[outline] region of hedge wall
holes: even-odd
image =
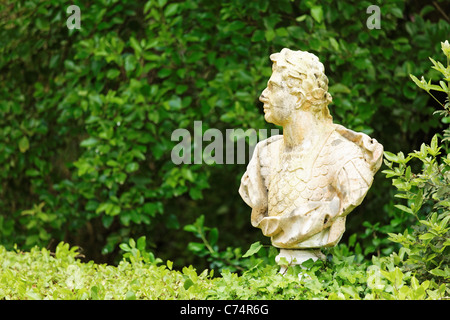
[[[81,247],[85,256],[98,262],[118,262],[119,243],[144,235],[153,251],[180,266],[196,263],[206,266],[203,258],[196,260],[186,245],[202,233],[190,233],[183,229],[204,215],[204,227],[215,247],[245,247],[257,240],[266,241],[249,223],[250,210],[236,193],[246,165],[175,165],[169,156],[176,142],[171,141],[171,132],[180,127],[193,132],[193,121],[202,121],[203,129],[213,128],[272,129],[263,119],[259,95],[271,74],[270,54],[286,47],[316,53],[325,65],[334,102],[330,109],[336,123],[371,134],[390,151],[411,150],[428,140],[439,126],[439,120],[432,116],[432,102],[409,80],[409,73],[422,74],[428,70],[428,57],[439,53],[441,43],[450,33],[450,24],[443,12],[449,12],[449,4],[441,0],[431,5],[415,1],[355,1],[307,0],[208,1],[124,0],[76,1],[81,11],[81,29],[67,29],[69,1],[19,0],[0,3],[0,218],[0,243],[10,250],[16,242],[20,248],[29,249],[36,245],[53,249],[62,240]],[[386,239],[386,233],[402,230],[410,223],[409,218],[393,207],[390,181],[377,174],[375,183],[362,206],[348,219],[347,236],[357,233],[366,256],[391,253],[393,249]],[[381,8],[381,29],[368,29],[366,9],[373,3]],[[437,76],[432,69],[425,75],[433,79]]]

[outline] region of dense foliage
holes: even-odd
[[[299,267],[291,268],[286,275],[280,274],[274,263],[264,264],[266,259],[255,257],[249,262],[255,266],[241,275],[224,270],[219,277],[213,277],[213,272],[206,270],[199,273],[193,266],[185,267],[179,271],[174,270],[172,261],[158,265],[160,261],[150,259],[145,251],[139,250],[135,242],[131,240],[129,247],[133,253],[124,258],[117,266],[79,262],[76,247],[70,248],[68,244],[59,243],[54,254],[45,249],[34,248],[29,252],[9,252],[0,246],[0,299],[91,299],[95,300],[124,299],[209,299],[220,300],[229,299],[242,300],[265,299],[301,299],[354,299],[358,300],[389,299],[443,299],[449,296],[449,292],[444,285],[428,280],[422,282],[409,272],[404,273],[394,263],[400,259],[373,258],[373,264],[357,262],[362,259],[362,255],[349,255],[350,251],[344,244],[333,250],[333,259],[325,263],[321,262],[310,263],[308,271],[302,271]]]
[[[441,57],[441,44],[450,35],[449,2],[434,1],[432,5],[414,1],[298,0],[215,1],[119,0],[77,1],[81,11],[81,29],[66,28],[67,10],[72,1],[19,0],[0,3],[0,228],[1,260],[0,289],[3,297],[103,298],[107,297],[300,298],[298,276],[279,277],[259,244],[252,247],[252,255],[243,258],[242,249],[255,242],[268,243],[249,223],[250,210],[236,193],[245,164],[211,165],[204,164],[176,165],[171,161],[171,149],[179,142],[170,140],[172,132],[181,127],[193,132],[193,121],[202,121],[203,131],[210,128],[272,129],[264,120],[258,98],[272,70],[268,56],[284,47],[317,53],[326,68],[334,103],[329,107],[336,123],[370,134],[385,146],[387,178],[379,173],[365,201],[350,215],[343,244],[334,251],[333,263],[315,266],[304,284],[304,298],[436,298],[448,296],[441,284],[448,281],[448,150],[445,133],[432,139],[449,120],[448,114],[433,115],[433,111],[445,105],[442,111],[448,111],[448,83],[448,66],[436,64],[430,70],[428,57]],[[128,261],[133,256],[132,239],[137,239],[164,261],[171,260],[176,271],[157,265],[158,259],[148,252],[140,263]],[[369,29],[366,25],[368,6],[375,4],[381,8],[381,29]],[[219,271],[222,277],[213,278],[193,272],[190,264]],[[79,246],[88,263],[82,264],[61,241]],[[338,253],[352,244],[357,262],[351,263]],[[140,281],[157,281],[161,288],[144,292]],[[431,97],[417,89],[416,84],[433,91],[438,82],[441,88]],[[35,277],[9,287],[19,273]],[[430,82],[411,81],[410,75],[423,74]],[[64,292],[54,287],[69,281],[73,285]],[[77,274],[86,286],[75,291]],[[165,277],[174,285],[165,287],[158,279]],[[406,206],[398,203],[393,194],[407,200]],[[255,267],[255,254],[261,254],[260,267]],[[111,277],[122,279],[124,284],[115,286]],[[13,253],[14,246],[32,253]],[[133,277],[141,271],[149,279]],[[421,149],[405,157],[402,152]],[[118,263],[117,267],[97,263]],[[126,252],[124,261],[119,254],[121,250]],[[231,278],[237,286],[228,286]],[[409,165],[414,158],[419,164]],[[21,268],[34,271],[21,273]]]
[[[406,254],[408,258],[405,265],[407,269],[413,270],[421,278],[436,277],[450,281],[450,210],[450,158],[448,142],[450,137],[450,128],[446,127],[442,134],[436,134],[432,139],[430,145],[422,144],[419,151],[410,152],[406,158],[402,151],[396,155],[389,152],[384,153],[387,159],[386,164],[389,169],[383,171],[389,177],[393,177],[393,184],[399,191],[395,196],[407,200],[407,206],[398,203],[396,207],[415,218],[417,225],[413,226],[412,234],[407,230],[402,234],[391,234],[389,239],[402,244],[401,254]],[[446,62],[442,63],[430,57],[434,69],[441,73],[442,80],[439,81],[439,85],[431,84],[431,80],[427,82],[423,76],[420,82],[415,75],[411,75],[412,80],[421,88],[428,92],[442,107],[434,112],[441,115],[446,123],[450,118],[450,43],[446,41],[441,43]],[[421,171],[416,174],[413,170],[412,160],[419,160]],[[442,92],[447,96],[443,104],[434,96],[435,92]],[[439,143],[439,137],[443,140]]]

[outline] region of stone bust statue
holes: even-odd
[[[261,229],[264,235],[271,238],[272,245],[281,249],[277,261],[286,261],[290,264],[300,264],[306,260],[324,258],[319,248],[335,246],[340,240],[345,230],[346,217],[356,206],[360,205],[372,184],[374,175],[381,166],[383,150],[383,146],[365,134],[352,131],[340,125],[334,124],[328,108],[332,100],[331,96],[328,92],[328,80],[324,72],[324,66],[315,55],[307,52],[285,49],[278,53],[272,54],[270,58],[273,63],[272,74],[265,89],[260,96],[260,101],[264,103],[264,116],[266,121],[283,127],[283,134],[260,141],[255,148],[253,155],[242,178],[239,192],[243,200],[252,208],[251,221],[253,226]]]

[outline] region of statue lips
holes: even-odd
[[[264,103],[263,110],[264,114],[267,114],[270,110],[271,109],[270,106],[269,102],[266,100],[259,100]]]
[[[263,108],[265,114],[270,108],[269,107],[270,105],[268,99],[262,95],[259,97],[259,101],[263,103],[264,104]]]

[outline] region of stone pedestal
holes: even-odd
[[[280,253],[276,256],[275,261],[281,266],[280,273],[286,273],[288,266],[299,265],[304,268],[301,264],[306,261],[310,259],[317,261],[318,259],[325,260],[326,258],[324,254],[318,249],[314,250],[315,249],[280,249]],[[288,264],[284,264],[284,262]]]

